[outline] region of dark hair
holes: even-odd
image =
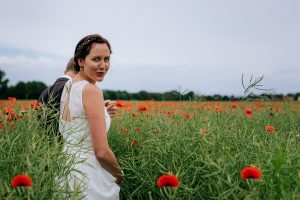
[[[103,44],[107,44],[108,47],[110,51],[110,53],[112,53],[110,43],[106,39],[101,36],[97,34],[92,34],[94,35],[89,35],[81,39],[76,46],[74,54],[74,62],[75,62],[74,66],[74,70],[78,72],[80,71],[80,67],[78,63],[78,59],[85,59],[85,58],[89,53],[91,49],[92,44],[97,43]]]

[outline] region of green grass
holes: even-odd
[[[176,193],[176,199],[300,199],[299,171],[300,159],[299,153],[300,135],[300,113],[291,113],[291,107],[296,105],[286,104],[282,105],[282,110],[271,115],[269,109],[271,105],[265,104],[263,109],[253,110],[253,118],[245,117],[244,109],[229,109],[220,113],[203,109],[197,110],[193,109],[193,102],[183,106],[179,106],[160,108],[156,111],[152,110],[142,113],[136,118],[132,118],[129,111],[123,111],[123,119],[115,120],[111,129],[110,142],[125,173],[125,177],[121,187],[122,199],[169,199],[156,185],[157,178],[166,173],[178,174],[181,184]],[[240,172],[242,168],[253,164],[262,170],[263,176],[261,180],[249,180],[245,181],[240,178]],[[273,125],[278,130],[272,134],[265,131],[265,125]],[[186,121],[182,116],[182,111],[192,114],[193,118]],[[199,134],[200,127],[206,129],[208,134],[204,137]],[[167,116],[168,109],[176,109],[175,116]],[[135,138],[138,142],[135,148],[130,148],[130,143]],[[118,127],[125,127],[129,129],[128,134],[122,133]],[[137,134],[133,127],[140,127],[141,131]],[[170,122],[169,118],[176,119],[176,122]],[[254,108],[250,102],[248,106]],[[228,108],[229,104],[222,105]],[[149,113],[148,118],[143,119]]]
[[[55,138],[48,134],[53,134],[53,129],[49,126],[47,130],[43,125],[43,118],[37,119],[37,112],[33,109],[27,109],[27,112],[22,114],[22,118],[17,120],[12,120],[11,122],[5,123],[6,115],[1,116],[0,121],[4,121],[5,127],[0,133],[0,180],[1,184],[0,189],[0,199],[44,199],[64,199],[71,193],[61,185],[66,176],[72,169],[72,163],[67,163],[66,160],[68,160],[67,156],[61,152],[62,147],[61,143]],[[25,188],[21,187],[15,189],[10,185],[12,178],[19,174],[28,174],[32,179],[32,187]],[[20,113],[17,107],[16,113]],[[15,121],[15,126],[11,126]]]
[[[121,187],[121,199],[137,200],[152,199],[240,199],[300,199],[300,111],[300,106],[296,103],[275,103],[269,102],[263,103],[261,108],[255,109],[256,104],[249,102],[239,102],[239,108],[232,109],[230,103],[219,103],[223,108],[222,112],[215,112],[214,108],[217,103],[200,103],[196,102],[170,103],[139,102],[132,104],[132,110],[119,108],[118,115],[113,121],[109,133],[109,142],[125,174]],[[50,140],[49,135],[53,130],[44,128],[36,116],[36,112],[29,110],[21,119],[17,120],[14,128],[5,123],[5,114],[1,115],[5,127],[0,133],[0,199],[26,199],[30,189],[30,199],[66,199],[65,195],[69,192],[66,188],[60,187],[60,183],[72,169],[72,162],[66,162],[69,158],[61,150],[61,144],[56,140]],[[157,178],[167,173],[175,174],[181,182],[178,188],[171,188],[161,189],[156,185]],[[11,188],[10,181],[15,175],[25,173],[32,177],[33,183],[32,188]],[[239,172],[246,166],[254,165],[262,170],[262,178],[258,180],[242,180]],[[141,113],[136,111],[139,104],[145,105],[149,110]],[[244,113],[248,107],[253,109],[253,118],[247,117]],[[276,131],[271,133],[264,130],[267,125],[275,126]],[[192,115],[191,119],[184,119],[184,112]],[[207,135],[201,135],[199,129],[206,129]],[[168,115],[167,111],[175,111],[174,115]],[[134,146],[130,145],[134,139],[138,143]],[[138,117],[133,117],[131,113],[136,113]],[[299,112],[291,112],[295,109]],[[128,128],[128,132],[123,129]]]

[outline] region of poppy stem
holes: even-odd
[[[28,193],[27,200],[30,200],[30,192],[31,188],[28,188]]]

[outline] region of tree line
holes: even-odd
[[[15,97],[18,99],[38,99],[39,96],[43,90],[47,88],[47,86],[45,83],[38,81],[33,81],[25,82],[21,81],[16,84],[17,85],[8,86],[9,80],[5,78],[5,72],[0,69],[0,99],[6,99],[9,97]]]
[[[246,99],[241,97],[222,95],[214,94],[216,95],[203,95],[197,94],[192,91],[177,91],[175,90],[161,93],[155,92],[140,91],[135,93],[130,93],[126,91],[122,91],[118,90],[117,91],[109,90],[103,90],[103,94],[105,99],[118,100],[144,100],[167,101],[185,101],[190,100],[213,101],[236,101]],[[6,99],[9,97],[15,97],[18,99],[38,99],[39,95],[48,87],[45,83],[38,81],[33,81],[25,82],[21,81],[14,85],[10,86],[8,85],[9,81],[5,76],[5,72],[0,69],[0,99]],[[300,96],[300,93],[291,94],[291,93],[286,95],[280,94],[268,94],[252,95],[246,98],[251,99],[280,100],[298,100]]]

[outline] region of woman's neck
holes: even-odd
[[[78,82],[84,80],[88,81],[90,83],[95,85],[96,83],[96,82],[87,77],[85,73],[82,71],[81,71],[73,78],[73,82]]]

